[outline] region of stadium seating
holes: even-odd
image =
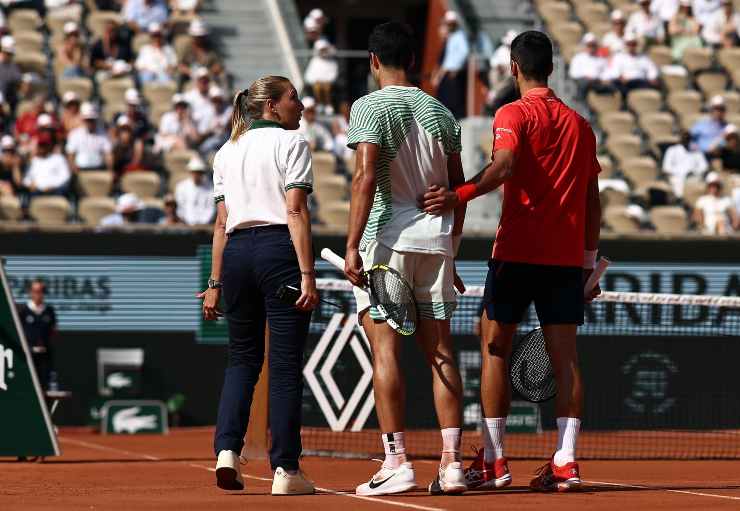
[[[710,97],[726,90],[728,80],[726,75],[722,72],[701,72],[696,78],[696,82],[699,89],[703,92],[705,97]]]
[[[655,161],[649,157],[639,157],[623,158],[621,168],[626,178],[630,180],[634,188],[638,188],[656,179],[657,177],[657,169]]]
[[[20,202],[18,198],[11,196],[0,196],[0,220],[19,221],[22,217],[22,211]]]
[[[10,14],[7,21],[8,27],[12,33],[29,32],[36,32],[42,25],[42,21],[37,11],[30,9],[15,9]]]
[[[107,170],[91,171],[93,170],[86,170],[86,171],[78,173],[77,179],[83,193],[86,197],[105,197],[110,193],[112,185],[113,179],[112,173]]]
[[[633,135],[618,135],[620,136],[610,137],[607,141],[606,146],[609,152],[615,160],[621,162],[627,159],[640,156],[642,146],[640,137]]]
[[[57,90],[59,95],[62,96],[67,92],[73,92],[77,94],[81,101],[87,101],[91,99],[93,92],[93,84],[91,80],[87,78],[62,78],[57,81]]]
[[[32,199],[30,203],[29,211],[32,218],[40,225],[45,226],[49,226],[65,224],[71,212],[71,207],[67,199],[63,197],[53,196],[40,196]]]
[[[648,112],[655,112],[660,110],[662,103],[662,98],[659,91],[651,89],[637,89],[630,92],[627,97],[627,102],[628,106],[633,112],[637,112],[641,115]]]
[[[687,215],[684,209],[678,206],[655,206],[650,211],[650,219],[657,232],[663,234],[680,234],[686,232],[689,224]]]
[[[344,230],[347,228],[349,219],[349,201],[336,201],[325,203],[320,205],[319,210],[319,214],[322,221],[329,226]]]
[[[623,111],[617,111],[613,112],[607,112],[599,117],[600,124],[602,128],[609,136],[630,135],[635,132],[636,126],[635,116],[631,112]]]
[[[102,218],[115,212],[115,201],[109,197],[86,197],[81,200],[78,209],[78,215],[85,224],[94,226],[99,224]]]
[[[713,58],[713,51],[708,48],[687,48],[683,55],[683,63],[688,70],[693,73],[700,71],[711,69]]]
[[[617,205],[615,206],[607,206],[607,207],[604,213],[604,221],[609,228],[614,232],[618,234],[633,234],[639,232],[640,229],[638,223],[629,213],[626,207],[621,205]]]
[[[160,190],[161,182],[159,175],[155,172],[149,171],[134,171],[125,173],[121,180],[121,188],[123,192],[130,192],[135,194],[140,198],[151,198],[156,196]]]

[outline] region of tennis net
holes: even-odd
[[[614,292],[606,292],[586,309],[585,324],[579,328],[578,349],[584,384],[584,412],[577,454],[584,459],[740,459],[740,385],[737,368],[740,357],[740,297]],[[314,313],[304,372],[305,380],[303,445],[305,453],[347,457],[370,457],[383,452],[373,405],[371,354],[361,329],[357,327],[354,301],[349,283],[340,279],[318,279],[322,298],[338,304],[340,309],[324,303]],[[452,322],[455,349],[464,384],[463,444],[481,446],[479,391],[481,362],[478,333],[483,288],[475,285],[460,297]],[[414,340],[404,338],[402,352],[407,386],[406,429],[407,451],[416,457],[437,457],[442,446],[431,393],[431,375]],[[510,458],[545,458],[554,450],[556,439],[554,402],[535,404],[517,400],[516,394],[507,423],[506,452]],[[519,330],[521,335],[538,326],[534,310],[529,311]]]

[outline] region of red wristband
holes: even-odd
[[[458,200],[461,204],[467,203],[475,197],[477,192],[477,185],[474,183],[466,183],[459,186],[455,190]]]

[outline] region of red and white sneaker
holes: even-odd
[[[465,471],[465,479],[469,490],[490,490],[504,487],[510,485],[512,479],[506,458],[499,458],[493,463],[486,463],[484,459],[484,449],[473,449],[476,453],[476,457],[472,464]]]
[[[561,466],[556,466],[553,459],[551,461],[539,468],[537,472],[537,476],[530,482],[530,488],[534,491],[551,492],[555,491],[562,492],[576,491],[581,488],[582,482],[579,473],[579,467],[577,462],[571,462]]]

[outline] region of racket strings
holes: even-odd
[[[376,305],[386,317],[393,320],[403,331],[415,332],[417,317],[416,303],[411,289],[400,276],[391,271],[375,270],[369,273],[368,280],[371,292],[377,302]]]
[[[524,398],[534,402],[546,401],[554,396],[557,392],[553,369],[550,361],[542,331],[538,329],[523,339],[516,348],[511,360],[511,378],[513,387]]]

